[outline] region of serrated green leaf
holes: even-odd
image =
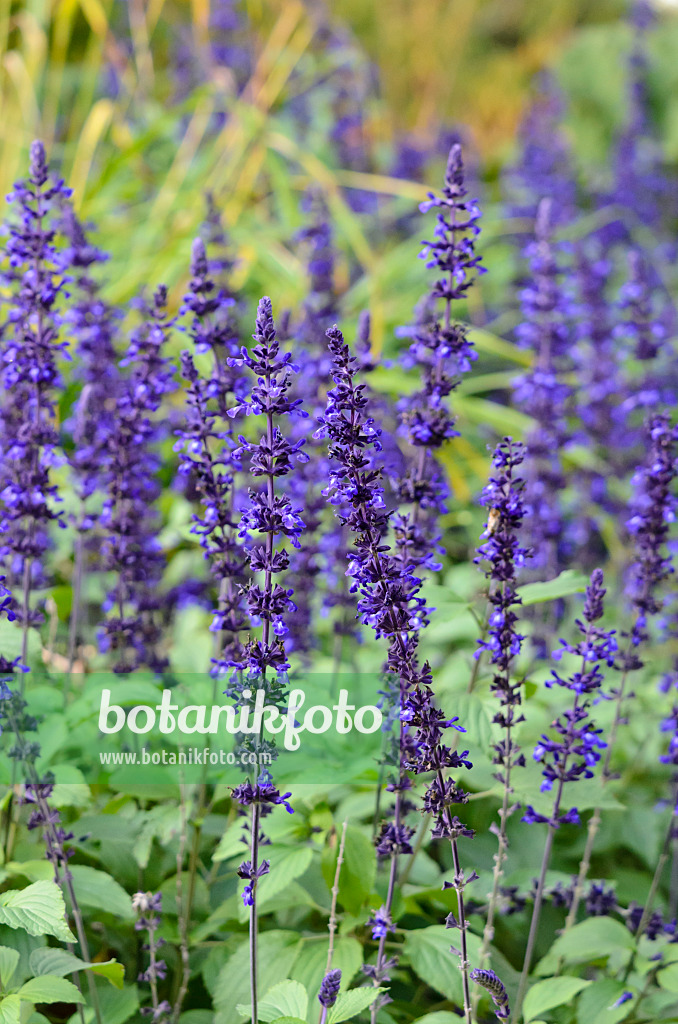
[[[291,977],[302,984],[313,1002],[317,995],[326,972],[327,954],[327,942],[306,941],[295,963]],[[335,940],[332,967],[342,971],[342,985],[347,988],[359,970],[363,960],[362,946],[357,939],[347,936],[341,936]]]
[[[61,891],[54,881],[43,880],[34,883],[21,890],[10,890],[0,894],[0,922],[8,925],[13,928],[23,928],[31,935],[51,935],[65,942],[71,942],[75,939],[65,921],[65,905]]]
[[[53,975],[60,977],[82,970],[91,969],[93,973],[105,978],[115,987],[119,989],[123,987],[125,967],[114,959],[106,962],[86,962],[65,950],[53,948],[45,948],[33,951],[30,958],[30,967],[35,976]]]
[[[526,1022],[535,1019],[537,1015],[571,1001],[578,993],[591,984],[588,980],[566,976],[557,978],[552,978],[536,983],[527,993],[523,1007],[523,1014]]]
[[[0,946],[0,978],[3,988],[7,988],[17,968],[20,958],[20,954],[17,950],[4,946]]]
[[[221,968],[214,985],[213,998],[215,1010],[215,1024],[236,1024],[246,1016],[235,1009],[239,1003],[245,1005],[249,995],[249,943],[246,939],[235,951]],[[303,941],[296,932],[277,930],[261,933],[258,944],[259,958],[259,983],[261,991],[267,991],[279,982],[288,978]]]
[[[444,925],[434,925],[420,929],[416,929],[406,934],[403,951],[417,975],[456,1005],[463,1005],[462,981],[458,957],[450,951],[454,936]],[[469,931],[467,938],[469,959],[475,963],[480,947],[481,939]]]
[[[327,1017],[327,1024],[339,1024],[344,1021],[350,1020],[353,1016],[370,1006],[384,989],[375,987],[363,987],[339,994],[335,1005],[329,1009]]]
[[[84,1003],[84,998],[76,985],[64,978],[49,975],[31,979],[22,986],[17,993],[21,999],[36,1003]]]
[[[86,865],[73,865],[70,870],[73,877],[73,885],[76,897],[80,904],[102,910],[127,920],[133,919],[134,915],[130,896],[112,876],[104,872]]]
[[[308,996],[304,987],[298,981],[286,980],[272,987],[259,1002],[258,1015],[260,1021],[269,1022],[284,1017],[298,1018],[305,1019],[308,1005]],[[251,1012],[249,1006],[242,1004],[237,1006],[237,1010],[245,1017]]]

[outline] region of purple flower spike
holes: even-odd
[[[564,416],[571,389],[563,378],[571,363],[571,340],[568,322],[569,311],[561,283],[561,271],[552,241],[551,202],[544,199],[538,209],[534,240],[527,248],[531,277],[521,294],[523,321],[517,331],[519,342],[533,353],[533,366],[517,385],[515,397],[537,424],[527,440],[526,481],[525,502],[531,513],[532,568],[548,578],[556,575],[564,563],[563,545],[564,525],[562,494],[565,485],[560,453],[570,437]]]
[[[321,1004],[325,1008],[330,1008],[335,1004],[338,996],[341,982],[341,975],[342,973],[340,969],[329,970],[322,982],[318,998]]]
[[[496,1016],[499,1020],[508,1019],[510,1015],[510,1011],[508,995],[505,987],[494,971],[487,969],[475,969],[470,972],[469,978],[490,993],[494,1003]]]
[[[117,400],[115,428],[107,439],[108,483],[101,519],[105,532],[102,548],[103,566],[116,574],[116,581],[104,604],[106,616],[99,633],[100,650],[117,653],[113,671],[127,673],[143,666],[160,673],[168,663],[159,649],[161,633],[157,615],[162,603],[158,592],[165,560],[157,540],[158,525],[154,505],[161,489],[157,476],[159,462],[156,446],[163,433],[157,414],[164,396],[173,388],[172,371],[163,350],[173,323],[166,310],[167,292],[163,285],[156,290],[151,304],[141,303],[142,323],[132,334],[127,352],[119,366],[131,369]]]
[[[450,151],[442,196],[433,195],[421,207],[422,211],[437,210],[434,240],[426,242],[422,257],[439,274],[419,312],[417,323],[403,332],[413,338],[402,365],[419,370],[423,387],[399,404],[399,432],[414,450],[409,461],[393,482],[401,504],[413,507],[393,518],[396,546],[404,568],[439,570],[440,540],[439,517],[447,511],[448,483],[435,455],[447,440],[457,435],[454,416],[449,407],[449,399],[464,373],[469,371],[476,356],[465,325],[452,319],[452,304],[465,299],[477,276],[485,271],[475,250],[481,213],[475,200],[470,199],[465,182],[461,148],[456,142]],[[427,624],[427,617],[421,616],[419,629]],[[435,315],[438,303],[441,307],[440,315]]]
[[[579,666],[566,679],[553,670],[551,680],[546,686],[558,685],[574,693],[573,706],[565,710],[553,723],[554,736],[543,735],[534,750],[534,759],[543,765],[542,791],[549,792],[555,787],[554,809],[550,818],[542,816],[529,807],[523,818],[528,823],[546,822],[554,829],[563,824],[580,823],[576,807],[563,814],[560,809],[564,786],[580,779],[594,777],[594,769],[607,745],[601,738],[602,730],[596,727],[590,716],[589,708],[593,695],[600,693],[604,678],[600,665],[613,666],[617,647],[614,631],[605,630],[594,625],[602,616],[605,591],[602,571],[598,569],[592,573],[586,592],[583,619],[576,622],[581,638],[575,645],[561,639],[562,649],[553,656],[559,658],[565,652],[579,658]]]
[[[11,586],[23,587],[23,599],[16,613],[24,627],[24,637],[29,626],[38,626],[43,619],[39,610],[30,608],[30,590],[37,585],[44,585],[41,563],[50,546],[49,528],[63,515],[54,507],[60,499],[51,473],[62,461],[55,421],[55,402],[61,379],[57,363],[68,344],[59,338],[63,321],[58,304],[67,281],[65,274],[66,261],[55,241],[57,219],[71,192],[60,179],[50,174],[43,144],[36,140],[30,147],[29,178],[16,183],[8,198],[10,205],[9,238],[5,249],[9,265],[3,276],[8,293],[6,322],[0,338],[0,360],[4,397],[0,411],[0,494],[3,506],[0,528],[2,539],[0,553]]]
[[[240,535],[247,545],[250,569],[253,573],[264,572],[265,580],[263,587],[251,582],[246,587],[246,604],[251,620],[262,623],[262,640],[249,640],[245,650],[245,663],[252,675],[265,679],[267,668],[277,675],[289,668],[284,640],[287,630],[285,618],[294,608],[291,590],[273,582],[273,577],[288,569],[289,557],[287,549],[274,550],[276,538],[283,537],[298,549],[305,524],[301,517],[302,507],[293,506],[287,492],[276,493],[275,482],[293,472],[296,463],[307,461],[303,440],[288,442],[275,420],[293,413],[306,414],[299,408],[301,400],[290,397],[293,367],[290,354],[282,354],[277,340],[270,299],[264,296],[259,303],[253,349],[242,348],[241,354],[243,362],[258,378],[253,387],[248,412],[265,417],[266,432],[256,444],[240,437],[240,446],[234,454],[238,457],[246,456],[251,476],[264,480],[265,486],[261,490],[249,489],[249,504],[241,518]],[[257,535],[263,535],[265,543],[257,542]]]
[[[672,425],[667,414],[652,416],[647,425],[646,434],[649,450],[644,464],[632,479],[634,494],[631,505],[631,515],[626,524],[634,542],[635,558],[627,588],[627,592],[636,611],[636,619],[631,636],[632,644],[634,648],[647,638],[648,618],[657,614],[662,606],[658,588],[673,572],[671,560],[665,549],[671,523],[675,522],[677,502],[672,489],[678,470],[676,451],[678,443],[678,425]],[[633,660],[637,656],[630,650],[628,657]],[[635,663],[624,667],[640,667]]]

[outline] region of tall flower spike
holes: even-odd
[[[306,658],[315,641],[311,620],[321,580],[336,578],[336,561],[341,544],[340,531],[332,521],[327,537],[323,536],[326,505],[322,492],[322,483],[328,476],[327,456],[322,442],[308,436],[308,420],[297,420],[292,426],[292,440],[305,440],[309,461],[298,466],[290,481],[290,497],[304,507],[305,530],[303,547],[292,552],[288,579],[294,591],[295,608],[289,614],[289,649]],[[337,316],[337,300],[334,283],[335,256],[332,231],[327,206],[321,193],[312,191],[304,197],[303,208],[309,215],[309,223],[297,236],[306,254],[308,289],[300,324],[291,327],[297,351],[303,355],[304,372],[297,375],[294,381],[294,396],[301,399],[313,422],[324,408],[324,388],[330,372],[330,362],[324,333]]]
[[[632,481],[634,492],[631,504],[631,516],[627,524],[634,541],[634,558],[627,585],[627,595],[631,601],[634,617],[631,629],[620,634],[624,640],[614,667],[621,673],[620,683],[612,691],[615,702],[614,718],[609,733],[601,780],[605,786],[612,778],[612,757],[621,725],[625,722],[625,708],[629,675],[643,666],[642,648],[649,638],[650,620],[660,611],[662,604],[659,588],[674,571],[666,547],[670,525],[675,519],[676,500],[673,494],[673,486],[678,470],[676,447],[678,443],[678,426],[671,426],[669,415],[663,414],[652,417],[646,428],[647,456]],[[594,810],[588,825],[586,842],[566,927],[574,923],[583,892],[602,816],[600,804]]]
[[[215,653],[212,672],[216,675],[243,666],[243,652],[241,635],[247,624],[241,591],[245,581],[246,555],[238,535],[239,515],[237,508],[237,475],[242,469],[241,459],[236,454],[237,443],[234,436],[235,412],[249,394],[249,382],[242,368],[237,324],[234,317],[235,300],[222,288],[218,288],[211,272],[206,249],[200,238],[193,242],[189,290],[185,296],[182,312],[191,316],[187,330],[198,354],[210,354],[212,362],[208,376],[201,376],[189,351],[181,354],[181,371],[186,384],[185,421],[177,431],[175,450],[180,452],[180,472],[199,497],[202,508],[192,516],[191,532],[198,537],[217,583],[218,597],[211,628],[215,635]]]
[[[75,519],[76,537],[73,576],[73,597],[69,634],[68,664],[72,667],[80,640],[81,599],[85,572],[89,563],[100,569],[98,552],[94,553],[93,534],[96,524],[91,498],[106,489],[110,481],[111,466],[107,456],[108,441],[115,428],[115,404],[120,392],[121,380],[115,345],[121,314],[101,298],[99,283],[94,275],[95,269],[109,258],[88,240],[85,230],[69,205],[63,212],[60,227],[69,244],[63,258],[72,272],[71,299],[64,319],[75,339],[76,373],[83,385],[69,424],[73,434],[74,449],[69,458],[80,506]]]
[[[165,561],[157,539],[157,520],[154,505],[160,490],[157,474],[159,463],[156,446],[162,432],[157,416],[163,397],[173,386],[171,369],[163,351],[172,322],[168,317],[166,288],[159,286],[150,305],[142,304],[142,323],[132,334],[127,352],[119,366],[131,369],[116,403],[116,426],[107,443],[110,477],[101,517],[105,533],[102,549],[103,566],[116,574],[116,580],[104,604],[105,619],[99,632],[100,650],[115,652],[114,672],[126,673],[143,666],[162,672],[167,660],[159,653],[160,633],[157,615],[161,600],[158,591]]]
[[[520,152],[516,163],[510,167],[505,178],[512,201],[509,208],[511,216],[523,219],[529,224],[534,221],[539,203],[545,195],[551,197],[554,205],[554,218],[560,224],[571,222],[576,215],[577,201],[577,189],[570,145],[561,127],[565,108],[563,95],[551,74],[543,73],[537,79],[537,95],[519,127]]]
[[[614,175],[611,202],[632,215],[632,228],[637,224],[656,229],[668,223],[667,213],[675,215],[675,199],[672,187],[662,168],[662,146],[652,127],[648,89],[648,71],[647,34],[654,24],[656,16],[651,3],[646,0],[633,0],[630,6],[629,20],[633,35],[632,46],[628,61],[627,115],[626,124],[614,144],[612,156]],[[628,220],[616,222],[608,227],[607,234],[613,242],[628,237]]]
[[[536,426],[527,439],[526,480],[525,500],[531,515],[532,568],[546,578],[555,576],[564,563],[563,541],[565,532],[562,504],[564,486],[561,453],[569,438],[565,415],[571,389],[564,379],[571,362],[570,347],[569,311],[561,284],[562,270],[558,263],[552,239],[551,202],[545,199],[540,203],[535,228],[535,238],[527,248],[531,277],[521,293],[523,320],[517,331],[520,344],[531,351],[533,358],[532,369],[517,383],[515,399],[535,421]]]
[[[284,437],[275,420],[295,412],[306,415],[300,408],[301,400],[289,397],[293,368],[290,354],[282,354],[277,340],[270,299],[265,296],[259,303],[253,349],[242,348],[243,363],[258,377],[247,412],[265,417],[266,432],[257,443],[249,442],[241,435],[236,457],[247,456],[250,473],[265,482],[262,490],[249,489],[249,506],[241,517],[240,536],[247,541],[250,570],[254,573],[264,571],[265,577],[264,588],[250,581],[245,594],[251,623],[262,627],[262,641],[252,640],[247,644],[245,659],[251,675],[263,679],[268,669],[277,674],[288,668],[284,639],[288,632],[286,616],[293,608],[292,594],[281,585],[273,583],[273,577],[287,569],[290,559],[286,549],[275,551],[275,537],[285,537],[295,549],[300,547],[300,537],[304,529],[300,507],[294,507],[285,492],[276,493],[275,482],[293,472],[296,463],[307,461],[303,439],[292,443]],[[253,542],[256,534],[264,535],[264,545]]]
[[[2,502],[0,555],[11,585],[22,593],[17,613],[23,628],[22,661],[26,658],[28,628],[42,623],[41,611],[30,607],[30,591],[41,582],[42,560],[50,545],[49,528],[62,515],[54,508],[59,499],[51,471],[62,462],[55,423],[55,396],[61,382],[57,361],[68,345],[58,337],[62,321],[57,306],[65,282],[63,257],[55,245],[55,222],[61,204],[67,201],[71,193],[60,179],[50,174],[43,144],[36,140],[30,147],[29,178],[16,183],[8,198],[11,205],[7,251],[10,266],[4,278],[9,291],[8,316],[0,334],[2,377],[5,393],[0,414],[0,498]]]
[[[236,457],[246,456],[251,475],[263,481],[263,488],[249,490],[249,503],[241,518],[240,535],[246,543],[251,574],[263,573],[262,586],[251,580],[244,591],[251,626],[261,628],[261,640],[249,638],[244,651],[244,664],[248,671],[247,681],[265,692],[267,705],[283,701],[288,666],[285,638],[288,632],[287,617],[294,608],[291,589],[275,582],[274,577],[284,572],[290,563],[286,548],[276,549],[276,538],[283,537],[298,549],[305,524],[300,515],[302,508],[294,507],[287,493],[278,489],[275,483],[294,472],[295,464],[309,458],[303,451],[303,440],[291,443],[284,436],[277,421],[294,413],[306,415],[300,408],[301,400],[291,397],[292,372],[296,372],[289,353],[282,354],[277,340],[270,299],[264,296],[258,306],[253,348],[240,350],[242,361],[257,377],[246,411],[264,417],[265,433],[257,443],[240,438],[241,447],[235,451]],[[233,792],[242,807],[252,806],[250,858],[240,866],[239,875],[248,880],[244,896],[250,911],[250,967],[252,1020],[257,1021],[257,949],[258,935],[257,886],[259,878],[268,871],[268,861],[259,862],[259,847],[264,837],[260,832],[260,819],[268,804],[282,803],[291,811],[284,797],[263,777]],[[252,690],[240,688],[241,701],[251,700]],[[261,750],[260,737],[254,736],[254,745]],[[263,543],[256,543],[255,535],[263,536]]]
[[[384,539],[390,519],[384,501],[381,470],[373,464],[373,454],[379,451],[381,430],[369,414],[366,385],[357,383],[358,364],[336,325],[327,331],[334,386],[327,392],[327,406],[315,436],[326,437],[332,466],[325,494],[353,542],[346,573],[351,581],[350,592],[358,595],[357,608],[361,621],[372,628],[376,636],[388,639],[388,669],[398,679],[400,698],[421,679],[416,660],[418,618],[425,612],[424,600],[417,596],[421,583],[410,568],[404,570],[400,561],[390,550]],[[392,865],[386,902],[375,921],[390,923],[395,880],[395,864],[398,853],[409,848],[410,831],[402,823],[403,794],[410,784],[401,770],[392,787],[396,794],[394,824],[379,840],[380,845],[387,842]],[[388,980],[391,961],[385,958],[386,925],[378,924],[379,946],[376,965],[369,968],[375,985]]]
[[[164,981],[167,976],[167,965],[163,959],[158,958],[157,953],[165,941],[156,934],[161,922],[162,904],[162,897],[160,893],[138,892],[132,896],[132,906],[138,915],[134,927],[136,931],[146,933],[146,943],[144,947],[149,952],[149,966],[139,974],[137,980],[148,984],[151,991],[151,1006],[142,1008],[140,1012],[142,1016],[150,1017],[154,1024],[165,1024],[169,1021],[172,1008],[168,1000],[159,1000],[158,989],[158,981]]]
[[[439,516],[445,512],[449,488],[436,456],[448,440],[457,435],[448,401],[463,373],[468,372],[476,356],[465,325],[452,319],[453,303],[464,300],[477,275],[483,272],[480,258],[475,251],[475,241],[480,231],[478,223],[481,215],[476,200],[471,200],[465,183],[461,147],[455,143],[450,152],[441,197],[429,192],[429,199],[420,205],[423,213],[436,208],[437,214],[434,240],[426,242],[421,257],[439,274],[421,310],[418,323],[407,331],[413,338],[403,362],[405,366],[420,371],[423,387],[399,404],[399,432],[411,447],[407,467],[393,483],[401,504],[410,508],[393,519],[397,549],[404,568],[438,570],[440,547]],[[441,306],[440,316],[435,313],[437,304]]]
[[[473,838],[475,832],[463,823],[453,811],[453,807],[467,802],[468,794],[448,773],[461,768],[470,769],[472,765],[468,758],[468,749],[459,753],[446,742],[446,732],[451,729],[460,733],[466,732],[458,723],[458,718],[446,719],[443,712],[435,707],[429,669],[426,665],[421,682],[410,691],[402,702],[401,717],[415,730],[412,742],[412,757],[404,766],[416,774],[433,773],[433,779],[425,791],[422,810],[433,817],[434,823],[431,834],[434,839],[447,839],[450,843],[454,873],[452,882],[444,882],[443,889],[454,888],[457,898],[458,916],[449,914],[445,926],[459,930],[461,948],[450,950],[459,956],[459,965],[461,970],[465,1023],[471,1024],[472,1008],[469,980],[469,961],[467,941],[467,923],[464,891],[468,884],[479,877],[475,871],[467,875],[462,868],[458,844],[459,838]]]
[[[678,471],[676,448],[678,441],[678,425],[671,425],[668,413],[651,417],[646,429],[649,451],[645,464],[633,478],[634,495],[627,527],[634,540],[635,558],[627,588],[627,592],[636,611],[636,619],[630,638],[633,649],[647,638],[648,617],[657,614],[661,607],[659,587],[674,571],[665,548],[669,533],[669,525],[675,521],[677,502],[672,488]],[[630,650],[628,657],[635,662],[636,654]]]
[[[512,770],[525,765],[525,759],[514,739],[514,727],[525,718],[519,711],[521,702],[520,684],[512,679],[513,666],[524,639],[517,629],[518,619],[515,609],[522,603],[517,591],[517,575],[530,551],[520,543],[519,534],[525,514],[523,499],[524,484],[518,469],[525,457],[524,446],[506,437],[496,447],[493,459],[494,470],[480,501],[488,508],[488,520],[483,536],[485,542],[479,547],[475,561],[489,563],[486,573],[491,582],[488,597],[490,608],[487,639],[480,641],[476,658],[485,650],[494,669],[491,691],[499,700],[500,708],[492,720],[503,730],[503,739],[494,745],[493,763],[499,768],[495,776],[503,785],[503,799],[499,814],[499,827],[492,826],[498,839],[498,848],[494,860],[493,887],[490,897],[478,967],[484,968],[494,933],[494,918],[500,895],[501,882],[508,844],[507,833],[508,820],[513,810],[511,778]]]
[[[520,983],[514,1010],[514,1020],[519,1018],[531,965],[544,895],[545,881],[550,862],[555,834],[563,824],[580,824],[576,806],[563,813],[562,804],[566,785],[582,778],[591,778],[607,744],[600,738],[602,730],[596,727],[590,716],[590,706],[605,680],[600,665],[613,666],[617,647],[614,631],[605,630],[594,624],[603,616],[603,601],[605,594],[602,570],[596,569],[592,574],[586,592],[582,620],[576,622],[581,639],[574,644],[561,640],[562,649],[553,656],[559,659],[565,651],[579,659],[579,669],[565,679],[554,671],[549,686],[556,684],[573,693],[572,706],[563,712],[553,723],[554,736],[542,736],[534,751],[534,758],[543,765],[542,791],[549,792],[555,790],[550,816],[541,815],[529,805],[522,820],[529,823],[543,823],[549,825],[537,887]]]

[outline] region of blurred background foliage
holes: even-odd
[[[489,274],[474,292],[468,312],[481,358],[475,375],[459,391],[457,409],[465,430],[448,462],[456,493],[463,504],[481,485],[487,469],[486,443],[494,430],[524,433],[524,417],[491,399],[528,357],[509,340],[518,313],[505,305],[506,286],[517,275],[515,233],[530,227],[508,218],[500,203],[503,169],[517,156],[519,124],[542,87],[538,71],[552,69],[567,99],[565,127],[581,168],[592,182],[604,178],[610,142],[625,122],[631,31],[622,0],[549,0],[329,0],[0,0],[0,187],[5,193],[24,172],[29,141],[39,136],[70,186],[81,218],[97,225],[99,242],[110,254],[105,295],[117,304],[162,281],[169,284],[172,308],[177,310],[187,281],[190,243],[206,219],[206,192],[212,196],[234,257],[233,286],[253,306],[260,294],[269,293],[276,309],[300,307],[308,288],[307,267],[296,238],[306,218],[300,203],[309,186],[320,186],[330,207],[338,252],[335,286],[342,299],[342,322],[350,332],[361,308],[370,308],[374,347],[389,356],[398,346],[397,327],[411,321],[413,308],[426,289],[426,269],[416,257],[424,226],[416,205],[440,181],[450,140],[459,135],[484,208],[482,249]],[[668,165],[678,160],[678,9],[663,5],[660,26],[650,33],[649,93],[655,125]],[[374,386],[399,393],[403,375],[380,368]],[[491,318],[501,295],[502,316]]]

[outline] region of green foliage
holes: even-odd
[[[561,977],[539,982],[532,987],[528,993],[523,1006],[524,1017],[526,1022],[532,1021],[546,1011],[565,1004],[570,1004],[574,997],[592,983],[584,979],[569,977]]]
[[[64,919],[65,907],[63,896],[58,886],[52,881],[38,881],[21,890],[11,890],[0,893],[0,922],[14,929],[23,928],[31,935],[52,935],[63,941],[71,941],[73,936]]]

